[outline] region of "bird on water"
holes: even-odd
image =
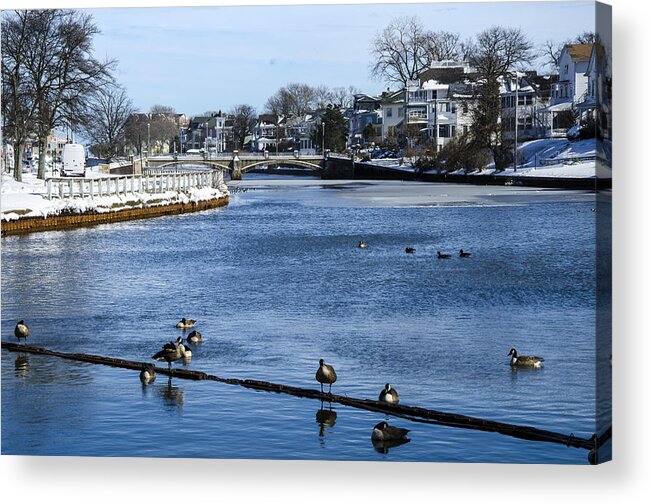
[[[325,363],[323,359],[320,359],[319,363],[319,367],[317,371],[315,376],[317,381],[321,384],[321,392],[323,393],[323,384],[329,384],[329,395],[331,392],[331,388],[333,383],[337,381],[337,376],[335,371],[333,367]]]
[[[405,252],[408,253],[415,253],[416,251],[415,247],[409,246],[405,248]]]
[[[469,258],[471,255],[472,254],[468,252],[464,252],[464,251],[462,248],[459,252],[459,257],[464,258]]]
[[[188,335],[186,339],[188,343],[190,343],[194,344],[202,342],[202,336],[200,332],[195,330]]]
[[[367,248],[368,246],[368,245],[365,241],[361,240],[363,241],[359,241],[358,247],[361,248]]]
[[[176,325],[177,328],[185,329],[194,327],[196,323],[196,320],[182,318]]]
[[[438,259],[447,259],[451,258],[451,255],[449,254],[443,254],[439,251],[437,251],[437,255]]]
[[[378,401],[388,404],[393,405],[397,405],[399,402],[399,397],[398,393],[388,382],[380,393]]]
[[[371,439],[374,441],[382,442],[393,441],[408,441],[407,433],[411,432],[407,429],[391,426],[384,421],[377,424],[373,429]]]
[[[543,358],[535,356],[518,356],[516,349],[512,348],[507,356],[511,356],[510,365],[518,367],[541,367],[544,360]]]
[[[29,327],[25,324],[24,320],[21,320],[16,324],[14,333],[20,344],[21,339],[27,340],[26,339],[29,335]]]
[[[172,364],[170,364],[174,361],[182,359],[185,355],[185,348],[183,344],[183,339],[180,337],[177,338],[177,343],[171,342],[165,344],[160,351],[153,355],[152,359],[160,361],[166,361],[168,364],[168,369],[171,370]]]
[[[142,369],[139,376],[140,380],[143,384],[148,384],[154,382],[156,378],[156,373],[153,364],[147,363],[143,363]]]

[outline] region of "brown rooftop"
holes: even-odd
[[[592,48],[592,44],[566,44],[566,49],[570,56],[574,61],[586,61],[590,59]]]

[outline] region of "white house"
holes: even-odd
[[[391,91],[388,90],[379,96],[381,107],[380,111],[382,127],[381,132],[382,141],[385,141],[389,138],[395,138],[397,135],[397,128],[402,124],[404,116],[405,104],[404,100],[405,94],[405,90]]]
[[[560,56],[558,69],[559,79],[552,87],[550,105],[540,112],[548,116],[544,119],[550,126],[547,136],[565,136],[567,130],[573,123],[570,116],[576,113],[577,104],[585,100],[588,89],[588,78],[586,74],[592,49],[592,44],[568,44],[563,49]]]

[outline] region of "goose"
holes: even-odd
[[[467,258],[471,256],[471,253],[467,252],[464,252],[462,248],[459,252],[459,257],[463,258]]]
[[[399,397],[398,392],[387,383],[384,388],[380,393],[378,401],[388,404],[393,405],[397,405],[399,402]]]
[[[173,342],[166,343],[161,350],[152,356],[152,359],[160,361],[166,361],[168,364],[168,369],[171,370],[171,363],[174,361],[179,360],[183,358],[185,354],[185,348],[183,345],[181,336],[179,337],[176,344]]]
[[[195,330],[188,335],[186,339],[188,343],[190,343],[194,344],[202,342],[202,337],[201,333]]]
[[[186,345],[182,343],[180,343],[181,349],[183,356],[183,360],[189,362],[192,358],[192,352],[191,348]]]
[[[317,371],[315,376],[317,381],[321,384],[321,393],[323,393],[323,384],[329,384],[329,395],[331,392],[332,383],[336,382],[337,378],[336,372],[332,366],[325,364],[324,360],[320,359],[319,363],[319,367]]]
[[[408,441],[407,433],[411,431],[407,429],[390,426],[384,421],[377,424],[373,429],[371,439],[376,442],[399,441]]]
[[[447,259],[451,258],[451,255],[449,254],[443,254],[439,251],[437,251],[437,255],[438,259]]]
[[[140,380],[143,384],[149,384],[155,381],[156,377],[155,366],[149,363],[143,363],[141,372],[139,376]]]
[[[361,240],[363,241],[359,241],[358,247],[361,248],[367,248],[368,246],[368,245],[365,241]]]
[[[24,320],[21,320],[16,324],[14,333],[19,342],[19,344],[21,339],[26,339],[29,335],[29,327],[25,324]]]
[[[406,253],[415,253],[416,249],[414,247],[410,246],[407,246],[405,250]]]
[[[177,328],[185,329],[194,327],[196,323],[196,320],[182,318],[176,325]]]
[[[535,356],[518,356],[516,349],[512,348],[507,356],[511,356],[511,360],[510,362],[511,366],[526,367],[540,367],[545,359]]]

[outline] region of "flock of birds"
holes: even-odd
[[[453,256],[451,254],[443,253],[437,250],[437,259],[449,259]],[[460,258],[467,258],[471,257],[472,253],[460,249],[459,254],[458,254]],[[407,246],[404,251],[409,254],[414,254],[416,251],[415,247],[411,246]],[[368,247],[368,243],[362,239],[358,244],[358,248],[364,249]]]
[[[374,426],[371,437],[374,446],[385,451],[389,447],[393,447],[410,441],[407,435],[410,430],[393,426],[384,421]],[[152,356],[153,361],[166,361],[171,372],[173,362],[180,360],[189,361],[192,355],[192,349],[185,344],[183,339],[180,335],[176,340],[165,344],[162,349]],[[329,385],[328,394],[331,395],[332,386],[337,380],[337,374],[333,366],[325,363],[324,359],[320,359],[315,378],[320,385],[322,395],[324,391],[324,385]],[[507,355],[511,357],[510,365],[514,367],[522,367],[537,368],[541,366],[544,359],[536,356],[527,356],[519,355],[513,347]],[[398,391],[387,382],[379,394],[378,401],[388,405],[398,405],[400,401]],[[156,380],[155,366],[150,363],[144,363],[140,375],[140,379],[143,384],[149,384]],[[19,342],[26,340],[30,333],[29,327],[23,319],[16,324],[14,333]],[[191,319],[182,318],[176,325],[177,328],[185,330],[194,328],[196,321]],[[201,343],[203,339],[200,332],[193,330],[186,338],[187,342],[193,344]]]

